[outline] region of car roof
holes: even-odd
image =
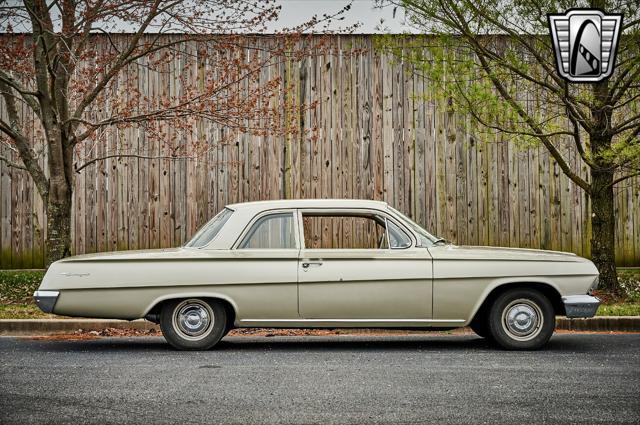
[[[259,201],[231,204],[227,205],[228,208],[235,210],[265,210],[276,209],[299,208],[363,208],[386,209],[388,203],[381,201],[368,200],[358,199],[295,199],[291,200],[275,200]]]

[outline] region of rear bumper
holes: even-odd
[[[592,317],[595,315],[601,301],[597,298],[589,295],[574,295],[570,296],[561,297],[565,307],[566,317],[571,318],[581,318]]]
[[[35,291],[33,295],[34,300],[38,306],[43,312],[48,313],[52,313],[59,295],[59,291]]]

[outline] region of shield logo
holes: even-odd
[[[596,9],[572,9],[563,14],[551,14],[547,15],[556,58],[557,72],[565,79],[572,82],[597,82],[609,77],[613,72],[623,14],[608,14]]]

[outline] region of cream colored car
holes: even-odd
[[[34,297],[42,311],[69,316],[126,319],[145,318],[159,324],[167,341],[178,349],[207,349],[213,347],[232,327],[333,328],[399,328],[438,329],[470,326],[477,334],[510,349],[536,349],[547,343],[555,328],[555,316],[591,317],[599,307],[598,299],[588,295],[598,284],[598,272],[592,261],[567,253],[538,250],[455,246],[428,233],[416,223],[383,202],[360,200],[290,200],[255,202],[229,205],[211,220],[183,248],[105,253],[68,257],[51,265]]]

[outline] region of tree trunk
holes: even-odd
[[[592,127],[589,133],[590,149],[595,165],[591,167],[591,190],[592,218],[591,216],[592,229],[591,250],[592,260],[600,272],[600,288],[605,289],[615,294],[619,292],[615,259],[615,228],[613,182],[615,168],[607,158],[612,146],[611,126],[613,109],[609,104],[611,97],[608,78],[597,83],[592,84],[594,103],[591,107]],[[599,4],[599,0],[594,1]]]
[[[46,267],[54,262],[70,255],[71,239],[71,190],[68,195],[62,199],[54,200],[50,199],[47,205],[47,228],[46,251]]]
[[[72,185],[66,177],[64,167],[59,167],[63,169],[52,170],[52,176],[49,183],[49,190],[46,204],[47,208],[47,236],[45,246],[46,250],[45,259],[45,266],[47,267],[54,262],[70,255],[71,253],[71,243]]]
[[[600,283],[599,287],[617,294],[618,288],[617,274],[615,262],[615,220],[613,207],[614,203],[613,194],[613,188],[611,184],[613,180],[613,171],[602,171],[591,169],[592,185],[592,191],[591,195],[592,213],[591,221],[592,225],[591,252],[592,260],[600,272]]]

